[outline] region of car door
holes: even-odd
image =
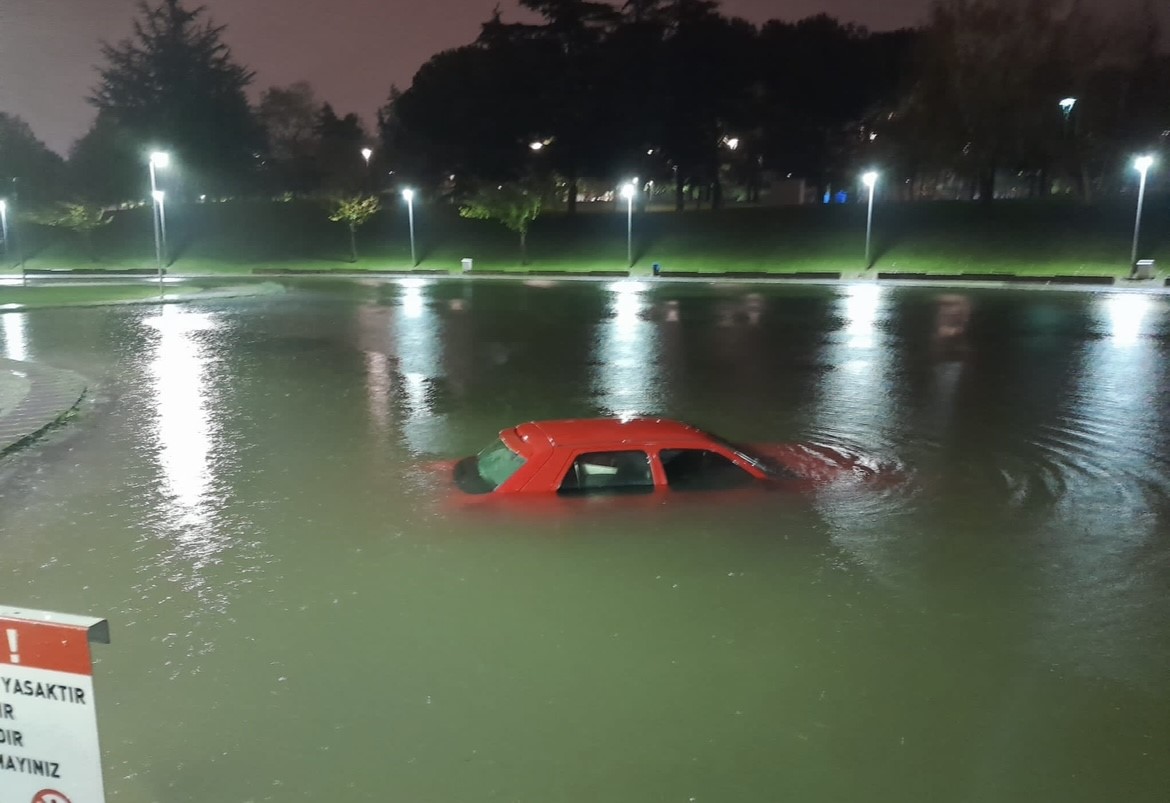
[[[581,496],[633,495],[654,493],[655,487],[654,473],[649,452],[641,449],[610,449],[612,450],[582,451],[574,455],[562,476],[557,489],[558,496]]]
[[[730,492],[758,487],[761,481],[729,456],[715,449],[689,446],[682,448],[664,448],[657,453],[666,485],[671,492],[688,493]]]

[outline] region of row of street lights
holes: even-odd
[[[170,164],[170,154],[164,151],[154,151],[149,154],[148,165],[152,203],[152,217],[154,232],[158,282],[162,284],[164,267],[167,257],[165,209],[165,192],[159,189],[156,171],[168,168]],[[408,188],[400,193],[408,206],[412,266],[417,266],[413,208],[414,191]],[[8,241],[5,202],[0,199],[0,217],[4,222],[4,240],[6,250]],[[370,148],[363,148],[360,153],[368,165],[373,153]]]
[[[1154,157],[1148,154],[1135,158],[1133,167],[1138,171],[1140,178],[1130,264],[1132,270],[1137,264],[1140,229],[1146,183],[1148,171],[1155,163]],[[865,269],[871,268],[871,239],[875,188],[880,176],[878,172],[870,170],[862,175],[862,182],[869,189],[865,249]],[[1070,111],[1076,99],[1069,98],[1062,102],[1062,108],[1068,101],[1068,111]]]
[[[156,169],[166,169],[170,163],[169,153],[155,150],[149,156],[149,171],[153,209],[153,219],[158,279],[161,285],[166,254],[165,193],[157,187]],[[1140,174],[1140,179],[1130,264],[1132,269],[1137,263],[1141,219],[1148,171],[1154,164],[1154,158],[1148,154],[1135,158],[1134,167]],[[868,192],[865,246],[865,269],[871,268],[873,216],[875,193],[880,176],[877,171],[871,170],[862,174],[861,179]],[[634,199],[638,191],[636,178],[622,184],[620,194],[627,202],[627,260],[629,267],[633,267],[632,225]],[[406,187],[401,192],[401,197],[407,202],[412,266],[418,266],[416,247],[413,208],[414,190]],[[0,223],[7,257],[8,239],[7,210],[6,202],[0,198]],[[368,163],[372,151],[363,148],[362,154]]]
[[[1142,212],[1147,175],[1155,160],[1150,154],[1135,158],[1134,166],[1140,175],[1139,189],[1130,264],[1132,269],[1137,263],[1138,247]],[[872,267],[872,234],[875,191],[880,175],[877,171],[871,170],[862,174],[861,179],[868,192],[865,245],[865,269]],[[632,234],[633,200],[637,192],[637,178],[622,184],[621,196],[627,200],[627,259],[629,266],[633,268]],[[1076,99],[1067,99],[1069,111]]]

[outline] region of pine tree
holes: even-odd
[[[171,151],[178,165],[193,183],[191,191],[223,193],[242,189],[255,166],[257,153],[262,149],[262,134],[244,93],[254,74],[235,62],[222,36],[225,29],[205,18],[205,7],[186,8],[180,0],[163,0],[155,5],[140,1],[132,37],[115,45],[103,44],[102,53],[107,65],[99,69],[100,81],[89,101],[139,143],[144,153],[157,148]]]

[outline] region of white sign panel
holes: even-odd
[[[0,803],[105,803],[89,647],[90,640],[108,643],[108,626],[104,620],[37,611],[0,608]]]

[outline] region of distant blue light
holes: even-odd
[[[836,195],[836,202],[840,204],[847,203],[848,199],[848,193],[845,191],[839,191]]]

